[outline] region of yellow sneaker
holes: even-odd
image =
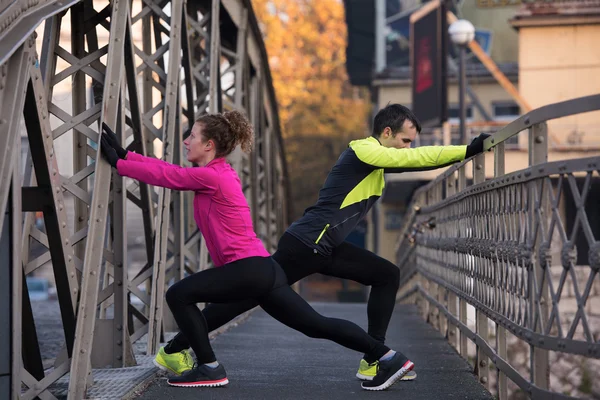
[[[180,375],[185,372],[193,368],[193,360],[191,356],[187,350],[172,354],[168,354],[164,351],[164,347],[161,347],[153,362],[155,366],[164,371],[169,371],[178,375]]]
[[[378,361],[370,364],[365,360],[361,359],[358,372],[357,371],[356,377],[361,380],[366,381],[371,381],[377,373]],[[400,379],[404,381],[408,381],[416,379],[417,375],[415,371],[410,371]]]

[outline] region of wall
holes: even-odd
[[[572,25],[565,26],[521,27],[519,33],[519,78],[521,95],[535,108],[548,104],[588,95],[600,94],[600,54],[598,43],[600,36],[600,25]],[[549,128],[563,144],[570,143],[585,145],[600,145],[600,111],[558,119],[549,123]]]
[[[514,62],[518,60],[519,52],[518,54],[519,47],[518,34],[507,22],[508,19],[512,18],[519,6],[494,6],[497,2],[486,0],[471,0],[464,1],[461,9],[462,13],[460,17],[471,21],[476,28],[490,30],[493,32],[490,57],[497,63]]]
[[[492,116],[492,103],[497,101],[506,102],[513,101],[511,96],[498,84],[494,82],[484,83],[474,83],[473,80],[470,80],[471,89],[475,92],[486,111]],[[391,84],[378,87],[379,99],[378,104],[380,108],[384,107],[388,102],[404,104],[410,105],[412,101],[411,86],[406,84]],[[458,105],[459,90],[457,84],[448,84],[448,105]],[[483,120],[482,115],[474,108],[474,120]],[[469,96],[466,96],[467,102],[471,102]]]

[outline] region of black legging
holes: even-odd
[[[334,250],[331,256],[326,257],[316,253],[289,233],[284,233],[278,244],[278,248],[273,257],[282,268],[290,285],[311,274],[318,273],[330,276],[353,280],[367,286],[371,286],[367,309],[369,335],[378,341],[384,344],[386,332],[393,312],[399,284],[399,269],[392,263],[363,248],[344,242]],[[219,328],[237,316],[257,306],[258,302],[252,298],[240,302],[224,304],[210,304],[203,311],[207,324],[209,332]],[[183,334],[179,333],[168,345],[170,351],[175,352],[191,347]],[[367,361],[372,362],[380,358],[373,354],[366,353],[364,357]]]
[[[166,300],[181,331],[189,339],[190,344],[196,355],[198,363],[208,363],[216,360],[209,341],[208,334],[211,328],[202,312],[197,308],[196,303],[204,302],[219,303],[236,302],[251,299],[265,310],[268,314],[289,327],[299,331],[312,338],[329,339],[345,347],[361,352],[372,353],[379,358],[389,351],[389,348],[374,339],[354,323],[344,320],[325,317],[319,314],[287,284],[286,276],[280,266],[270,257],[250,257],[220,267],[207,270],[189,276],[170,287],[166,294]]]

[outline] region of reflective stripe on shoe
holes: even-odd
[[[177,387],[218,387],[227,385],[229,382],[227,378],[224,379],[209,381],[185,382],[175,383],[168,380],[167,382],[170,386]]]
[[[417,374],[416,372],[412,370],[405,374],[407,375],[402,376],[401,381],[412,381],[416,379],[417,378]],[[371,381],[374,377],[375,376],[369,375],[364,375],[359,372],[356,375],[357,378],[362,381]]]
[[[400,368],[398,363],[399,359],[395,359],[400,355],[396,355],[391,361],[381,361],[379,367],[379,371],[375,378],[371,381],[363,382],[361,386],[364,390],[377,391],[385,390],[391,386],[397,381],[399,380],[414,368],[414,364],[409,360],[404,362]]]
[[[218,387],[227,385],[229,382],[227,378],[225,368],[220,364],[214,368],[210,367],[205,364],[197,365],[196,366],[178,377],[172,377],[167,380],[167,382],[170,386],[183,387]]]

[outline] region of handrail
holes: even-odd
[[[510,123],[492,135],[484,141],[484,151],[488,151],[499,144],[518,134],[518,133],[535,125],[545,121],[587,112],[600,110],[600,94],[597,94],[573,99],[543,106],[533,110]],[[428,190],[454,173],[464,165],[472,160],[472,157],[459,163],[453,165],[446,170],[429,183],[418,188],[415,192],[413,198],[415,198],[421,193]]]
[[[503,142],[522,131],[540,123],[550,120],[592,111],[600,110],[600,94],[597,94],[573,99],[543,106],[533,110],[515,120],[500,130],[490,137],[484,143],[484,150],[486,151]]]

